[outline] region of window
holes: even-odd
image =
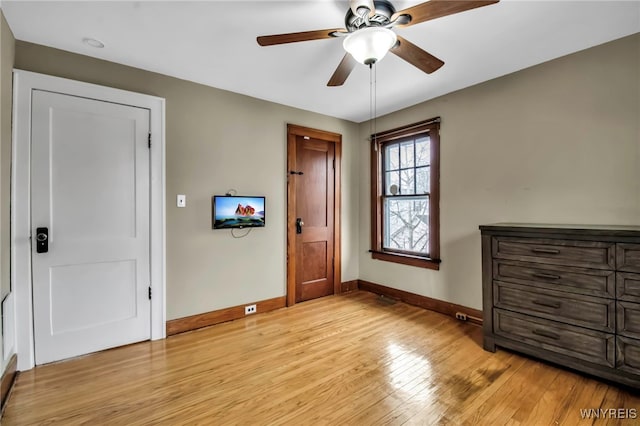
[[[372,197],[372,257],[376,259],[439,270],[439,117],[400,128],[372,135],[371,169]]]

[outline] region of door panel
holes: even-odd
[[[311,242],[303,244],[303,249],[302,258],[304,262],[302,266],[303,272],[303,282],[309,282],[327,278],[327,265],[324,261],[327,257],[327,250],[328,252],[326,241],[319,241],[317,242]]]
[[[37,253],[33,243],[32,252],[34,325],[36,365],[150,338],[149,263],[149,152],[147,144],[149,129],[149,111],[145,109],[37,90],[33,92],[31,174],[32,236],[39,227],[48,227],[49,252]]]
[[[327,199],[329,188],[328,176],[329,172],[328,168],[330,159],[329,160],[328,143],[323,141],[309,141],[299,137],[297,149],[298,159],[298,168],[305,173],[298,178],[297,183],[299,184],[297,201],[300,217],[303,217],[307,228],[313,228],[326,229],[328,225],[328,204],[330,200]]]
[[[296,136],[296,169],[304,174],[295,176],[296,210],[296,217],[303,220],[302,233],[296,235],[296,302],[334,294],[333,236],[334,194],[335,189],[333,164],[335,156],[335,148],[332,142]]]
[[[89,239],[111,237],[135,237],[136,214],[135,195],[135,168],[129,165],[135,164],[135,121],[118,117],[111,117],[89,112],[68,111],[56,108],[52,110],[51,117],[53,124],[50,147],[51,164],[56,165],[51,171],[51,181],[56,185],[50,187],[54,203],[51,207],[56,219],[56,231],[71,239],[76,238]],[[110,181],[109,185],[101,185],[100,190],[96,192],[97,184]],[[80,142],[77,137],[70,137],[70,131],[83,138]],[[109,134],[109,139],[95,136]],[[78,199],[86,200],[91,202],[77,203]],[[119,206],[115,210],[109,206]],[[115,171],[113,165],[119,165]],[[66,206],[75,206],[71,210]]]
[[[51,335],[61,335],[74,331],[128,319],[134,317],[136,313],[136,279],[135,262],[129,261],[108,262],[95,264],[65,265],[50,267],[50,273],[49,292],[51,296]],[[92,275],[99,275],[102,279],[86,279]],[[106,287],[105,282],[111,284]]]

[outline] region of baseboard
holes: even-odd
[[[13,354],[10,359],[2,376],[0,380],[0,419],[4,411],[7,403],[17,376],[17,355]]]
[[[358,280],[352,280],[350,281],[342,282],[341,285],[341,292],[348,292],[358,290]]]
[[[362,280],[358,280],[358,289],[382,295],[413,305],[450,316],[455,318],[457,313],[461,313],[465,314],[467,318],[467,322],[479,325],[482,325],[482,311],[460,305],[455,304],[392,288]]]
[[[167,321],[166,326],[166,332],[167,336],[193,330],[204,327],[245,317],[245,305],[256,304],[256,314],[263,313],[277,309],[282,308],[286,306],[286,296],[275,298],[252,303],[248,303],[241,305],[223,309]]]
[[[482,324],[482,312],[478,310],[396,289],[378,284],[362,280],[352,280],[341,283],[341,292],[347,292],[354,291],[359,289],[386,296],[406,303],[451,316],[455,318],[457,313],[466,314],[468,322],[480,325]],[[250,303],[246,304],[172,320],[166,322],[166,332],[168,336],[245,317],[244,307]],[[286,307],[286,296],[255,302],[258,314]]]

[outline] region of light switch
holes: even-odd
[[[177,197],[177,207],[182,207],[180,208],[186,207],[186,195],[180,194],[178,194]]]

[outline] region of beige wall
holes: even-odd
[[[415,293],[481,309],[481,274],[479,225],[501,221],[522,222],[597,224],[640,224],[640,107],[640,34],[632,36],[549,62],[426,102],[377,119],[377,130],[385,130],[437,116],[441,116],[441,271],[432,271],[374,260],[364,253],[360,259],[360,278]],[[360,253],[369,249],[369,163],[362,160],[360,175]],[[368,122],[360,125],[360,156],[369,158]]]
[[[0,9],[0,302],[10,291],[10,190],[11,168],[11,128],[12,106],[12,73],[14,58],[15,39],[5,19],[4,15]],[[2,355],[2,339],[0,339],[0,375],[5,367]],[[4,316],[0,315],[0,330],[2,330]]]
[[[18,41],[16,45],[16,68],[145,93],[166,98],[167,252],[167,318],[172,319],[285,295],[286,263],[286,123],[292,123],[343,134],[342,222],[342,268],[343,281],[356,279],[358,275],[357,243],[358,239],[358,198],[354,189],[358,186],[357,147],[358,126],[354,123],[296,109],[161,75],[46,47]],[[239,194],[267,196],[267,226],[263,229],[254,229],[246,238],[234,239],[228,231],[212,230],[210,198],[215,194],[223,194],[233,187]],[[177,194],[187,194],[187,207],[178,209],[175,204]]]

